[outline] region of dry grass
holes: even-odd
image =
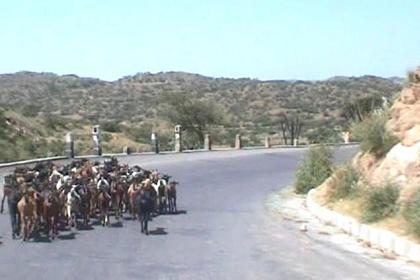
[[[334,202],[329,202],[325,204],[326,199],[320,196],[316,196],[315,198],[318,203],[323,203],[330,209],[344,215],[357,219],[358,221],[362,221],[363,214],[364,198],[346,199],[341,199]],[[373,226],[386,230],[393,232],[398,235],[406,238],[414,242],[420,243],[420,238],[411,233],[407,221],[403,218],[401,214],[396,214],[395,216],[386,218],[378,222],[370,224]]]
[[[363,200],[361,199],[341,199],[334,202],[332,202],[328,203],[328,207],[333,210],[342,214],[361,220],[363,213]]]

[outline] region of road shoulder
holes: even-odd
[[[268,209],[279,222],[285,222],[293,224],[296,230],[296,234],[311,236],[312,239],[319,242],[328,242],[332,245],[338,246],[347,252],[355,253],[365,258],[373,261],[388,268],[395,268],[399,270],[404,271],[410,274],[413,273],[420,274],[420,263],[411,260],[405,257],[400,256],[387,250],[372,246],[371,244],[348,234],[339,227],[330,222],[321,220],[310,211],[307,206],[306,195],[298,195],[294,193],[292,187],[287,187],[278,192],[271,194],[267,201]]]

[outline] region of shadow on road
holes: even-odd
[[[176,212],[168,212],[159,214],[158,216],[161,215],[175,215],[186,214],[188,213],[187,210],[179,210]]]
[[[110,223],[110,227],[115,228],[119,228],[123,227],[123,223],[120,221],[116,221],[118,222]]]
[[[52,242],[50,238],[48,236],[44,236],[38,235],[34,237],[33,242],[36,243],[50,243]]]
[[[91,222],[91,226],[102,226],[101,221],[97,219],[95,219],[95,220]]]
[[[166,229],[162,227],[158,227],[154,230],[150,230],[149,233],[151,235],[165,235],[169,234],[164,230]]]
[[[64,223],[59,223],[58,226],[58,230],[61,231],[70,231],[70,228]]]
[[[84,225],[82,224],[77,226],[77,230],[86,231],[92,230],[94,229],[92,225],[90,224]]]
[[[72,233],[64,234],[60,234],[57,238],[61,240],[72,240],[76,238],[74,237],[78,234],[74,232],[70,232]]]

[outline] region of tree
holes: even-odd
[[[342,115],[346,120],[351,121],[356,121],[360,122],[361,121],[371,114],[374,110],[382,107],[384,102],[383,98],[378,96],[370,96],[366,97],[362,97],[352,102],[346,104],[342,110]]]
[[[107,132],[115,133],[117,132],[121,132],[121,128],[120,124],[116,121],[105,121],[100,124],[102,129]]]
[[[280,120],[280,127],[282,131],[282,135],[284,143],[288,146],[289,141],[288,141],[290,138],[290,144],[293,145],[293,141],[294,139],[298,139],[300,136],[301,130],[303,125],[299,114],[295,114],[290,118],[288,118],[286,114],[283,114]]]
[[[178,124],[182,126],[183,129],[191,133],[196,137],[195,141],[203,145],[206,131],[213,125],[221,124],[223,121],[223,115],[220,108],[213,102],[194,98],[191,94],[180,93],[178,94],[166,94],[161,100],[165,105],[161,111],[162,115],[174,125]]]

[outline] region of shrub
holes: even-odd
[[[141,124],[141,127],[132,126],[128,127],[125,127],[124,132],[128,137],[137,142],[142,143],[149,144],[151,141],[151,134],[153,130],[153,124],[148,123],[145,123]]]
[[[339,134],[334,129],[328,128],[323,125],[322,125],[306,133],[307,140],[311,143],[338,143],[342,141],[340,138]]]
[[[47,153],[49,153],[53,155],[62,155],[64,151],[64,145],[65,147],[64,141],[60,140],[52,140],[52,141],[48,143],[48,149]]]
[[[365,96],[367,97],[362,97],[350,103],[347,103],[342,110],[342,116],[349,120],[357,121],[361,121],[371,114],[376,109],[380,109],[383,104],[383,100],[381,96]]]
[[[384,186],[374,188],[368,193],[364,209],[363,220],[367,222],[375,222],[390,216],[394,214],[398,209],[397,201],[399,197],[399,187],[389,183]]]
[[[407,76],[409,77],[407,78],[409,83],[420,83],[420,79],[418,75],[417,76],[415,72],[409,72]]]
[[[255,146],[259,146],[263,145],[263,141],[256,135],[255,134],[251,134],[248,138],[244,137],[242,138],[243,146],[245,147],[249,146],[251,147]]]
[[[24,144],[24,151],[28,153],[28,154],[31,158],[36,157],[37,153],[37,148],[38,150],[37,144],[31,139],[25,139]]]
[[[121,127],[118,122],[114,121],[106,121],[101,123],[101,127],[104,131],[113,133],[120,132],[121,132]]]
[[[360,147],[363,152],[370,152],[374,154],[378,157],[385,155],[399,140],[388,131],[385,126],[388,118],[386,113],[377,113],[368,118],[361,122],[357,123],[352,126],[352,130],[354,138],[361,141]]]
[[[37,116],[41,109],[41,107],[40,106],[32,105],[27,105],[22,107],[24,108],[20,109],[22,110],[22,114],[27,117],[33,117]]]
[[[172,131],[163,131],[159,133],[159,142],[160,150],[163,151],[173,151],[175,147],[174,146],[174,135]]]
[[[18,156],[18,155],[15,149],[15,146],[11,146],[9,142],[5,141],[2,139],[0,139],[0,161],[1,163],[6,162],[13,161],[17,160]]]
[[[102,141],[105,142],[110,142],[112,139],[112,134],[105,132],[104,131],[101,135]]]
[[[332,171],[332,164],[331,160],[332,154],[331,150],[324,146],[319,146],[310,148],[306,157],[304,161],[297,171],[296,175],[295,192],[298,193],[306,193],[310,190],[318,186],[322,183],[331,175]]]
[[[336,200],[348,197],[354,197],[358,193],[357,184],[360,177],[360,173],[354,168],[350,164],[346,164],[337,170],[336,171],[333,178],[333,184],[334,188],[331,199]]]
[[[403,211],[403,215],[407,222],[408,222],[410,230],[415,234],[420,237],[420,189],[418,189],[415,193],[412,199],[408,202],[406,204]]]
[[[57,115],[47,114],[44,117],[45,125],[47,129],[56,130],[60,129],[61,128],[65,128],[68,121],[65,119]]]

